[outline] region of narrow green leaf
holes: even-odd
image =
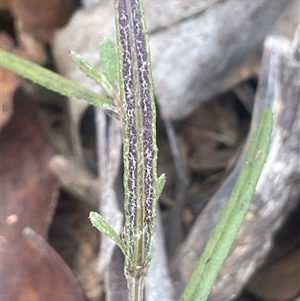
[[[119,82],[118,77],[119,72],[118,69],[118,60],[116,48],[113,42],[109,40],[105,40],[102,44],[100,48],[100,56],[101,62],[103,69],[104,74],[108,80],[113,86],[116,90],[120,87],[118,87]]]
[[[0,49],[0,63],[4,68],[8,69],[29,80],[44,87],[45,88],[56,92],[62,95],[69,97],[73,97],[82,100],[84,100],[93,105],[101,107],[106,110],[116,113],[118,112],[111,100],[92,91],[82,86],[75,82],[47,69],[40,66],[30,61],[24,59],[8,52]]]
[[[120,248],[125,255],[126,253],[126,247],[124,243],[120,237],[108,223],[104,219],[101,215],[95,212],[90,212],[90,213],[89,217],[93,226],[97,228],[100,232],[106,235],[116,242],[116,243]]]
[[[253,137],[240,173],[227,203],[204,251],[179,301],[206,301],[211,290],[214,282],[221,267],[229,252],[230,248],[247,212],[266,158],[269,148],[271,137],[273,115],[270,108],[266,108],[263,113],[255,133]]]
[[[72,51],[70,51],[70,55],[72,59],[77,65],[85,74],[91,78],[104,89],[109,96],[112,96],[115,92],[115,90],[105,75],[101,73],[95,68],[86,61],[83,57],[76,53]]]
[[[164,187],[166,181],[166,177],[165,174],[161,174],[157,180],[155,187],[156,200],[158,201],[159,198],[161,194]]]

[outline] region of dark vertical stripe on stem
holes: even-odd
[[[140,88],[140,102],[141,114],[143,129],[143,151],[144,169],[145,213],[145,245],[147,249],[151,247],[151,239],[152,233],[150,224],[151,224],[153,217],[153,203],[155,202],[154,195],[154,176],[153,167],[155,163],[155,150],[153,145],[152,130],[153,115],[151,103],[151,80],[149,77],[149,60],[147,50],[147,46],[145,38],[145,28],[143,28],[141,7],[138,0],[130,0],[131,4],[131,10],[133,22],[133,27],[135,38],[135,47],[136,51],[138,72]]]
[[[119,18],[120,40],[122,51],[122,69],[125,98],[125,103],[121,106],[125,106],[125,111],[122,118],[126,118],[126,122],[127,128],[125,129],[127,133],[127,138],[129,142],[128,149],[128,173],[129,173],[127,181],[128,189],[128,208],[125,208],[130,217],[130,224],[125,226],[130,228],[125,230],[129,232],[129,237],[126,238],[132,240],[135,234],[137,203],[136,187],[137,185],[136,181],[137,179],[137,151],[136,147],[137,141],[136,125],[135,120],[135,102],[133,90],[134,89],[132,61],[131,54],[132,52],[130,38],[129,24],[130,20],[128,14],[128,8],[125,0],[121,0],[119,3]],[[132,254],[134,245],[132,241],[126,241],[130,248],[130,254]]]
[[[125,192],[127,191],[125,202],[126,230],[126,243],[129,247],[125,262],[125,271],[134,277],[144,276],[147,272],[150,263],[151,253],[151,246],[153,233],[155,213],[155,204],[156,158],[156,147],[153,143],[156,136],[155,129],[155,118],[153,94],[153,87],[150,66],[150,60],[148,52],[148,45],[145,27],[143,22],[144,14],[139,0],[119,0],[118,5],[118,13],[119,45],[121,49],[122,59],[122,79],[123,95],[122,100],[124,144],[124,166],[125,174],[124,178]]]

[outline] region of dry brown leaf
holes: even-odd
[[[39,119],[37,106],[25,96],[19,89],[15,94],[14,112],[8,124],[3,128],[0,138],[2,160],[0,168],[0,174],[2,186],[1,191],[2,210],[1,229],[1,243],[2,261],[1,272],[3,283],[2,295],[5,301],[13,301],[17,300],[28,301],[42,300],[46,301],[55,300],[63,301],[84,300],[79,296],[70,295],[70,291],[79,291],[71,274],[62,261],[57,260],[58,254],[54,255],[52,250],[42,238],[46,236],[56,203],[58,188],[56,181],[48,168],[48,162],[56,152],[46,137]],[[21,234],[28,226],[37,233],[26,239]]]
[[[24,301],[42,300],[49,301],[53,300],[58,301],[85,301],[84,297],[78,283],[69,267],[65,263],[57,253],[43,238],[30,228],[26,228],[23,232],[23,235],[26,241],[25,249],[26,249],[31,253],[30,258],[35,258],[35,260],[30,260],[31,264],[31,273],[40,276],[35,278],[29,277],[25,278],[25,281],[27,290],[24,294],[24,291],[19,292],[22,296],[26,296],[21,300]],[[38,287],[38,291],[29,289],[34,281],[34,287]]]
[[[265,300],[269,300],[280,301],[291,300],[299,293],[300,287],[299,283],[300,267],[299,263],[300,253],[300,249],[296,247],[296,249],[288,254],[279,261],[270,266],[264,268],[257,273],[256,278],[255,276],[248,285],[248,290]]]
[[[12,11],[17,21],[22,23],[22,27],[35,36],[49,43],[52,39],[53,31],[65,25],[75,8],[74,6],[74,2],[70,0],[29,0],[25,1],[21,0],[12,0],[12,6],[11,4]]]
[[[0,3],[0,9],[3,10],[9,9],[9,8],[11,4],[11,0],[1,0]]]

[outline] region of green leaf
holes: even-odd
[[[79,99],[84,100],[93,105],[101,107],[106,110],[116,113],[118,112],[111,100],[92,91],[82,86],[77,83],[58,74],[54,72],[42,67],[30,61],[17,56],[6,51],[0,49],[0,63],[4,68],[8,69],[29,80],[44,87],[45,88],[56,92],[62,95]]]
[[[70,55],[72,59],[77,65],[85,74],[91,78],[104,89],[109,96],[111,96],[115,94],[115,90],[105,75],[101,73],[95,68],[86,61],[83,57],[76,53],[72,51],[70,51]]]
[[[166,181],[166,177],[165,174],[161,174],[157,180],[155,187],[156,198],[157,202],[161,194],[164,187]]]
[[[118,76],[118,60],[116,48],[113,42],[109,40],[105,40],[102,44],[100,48],[100,55],[101,63],[103,68],[103,72],[106,77],[116,90],[118,90],[118,83],[119,85]]]
[[[229,252],[230,248],[247,212],[266,158],[269,148],[271,137],[273,115],[270,108],[266,108],[263,113],[255,133],[253,137],[240,173],[227,203],[204,251],[179,301],[205,301],[208,297],[218,273]]]
[[[125,256],[126,252],[126,247],[124,243],[120,237],[108,223],[104,219],[101,215],[95,212],[90,212],[90,213],[89,217],[93,226],[97,228],[100,232],[106,235],[116,242],[116,243],[120,248],[124,254]]]

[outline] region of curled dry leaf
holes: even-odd
[[[4,300],[11,301],[19,300],[26,301],[43,300],[47,301],[54,300],[64,301],[69,300],[83,300],[80,296],[68,295],[70,291],[80,291],[79,287],[75,285],[75,281],[62,262],[57,259],[58,255],[53,255],[54,251],[43,240],[46,235],[54,211],[58,189],[56,181],[48,168],[48,162],[55,153],[53,146],[47,140],[38,116],[37,106],[26,97],[19,89],[15,94],[15,101],[14,112],[8,124],[3,128],[0,138],[2,161],[0,168],[0,174],[2,186],[1,191],[2,210],[1,229],[1,251],[2,258],[1,273],[3,281],[1,294]],[[34,234],[26,239],[21,234],[27,226],[34,230]],[[39,247],[34,247],[37,243]]]
[[[31,271],[35,271],[39,276],[34,278],[35,286],[39,288],[38,292],[32,290],[28,295],[28,301],[37,300],[41,300],[74,301],[81,301],[85,300],[81,290],[71,270],[57,253],[43,238],[30,228],[24,228],[23,235],[26,241],[26,247],[31,253],[31,257],[37,258],[32,262]],[[23,282],[28,283],[28,288],[33,281],[29,277]],[[55,286],[55,290],[51,289]]]

